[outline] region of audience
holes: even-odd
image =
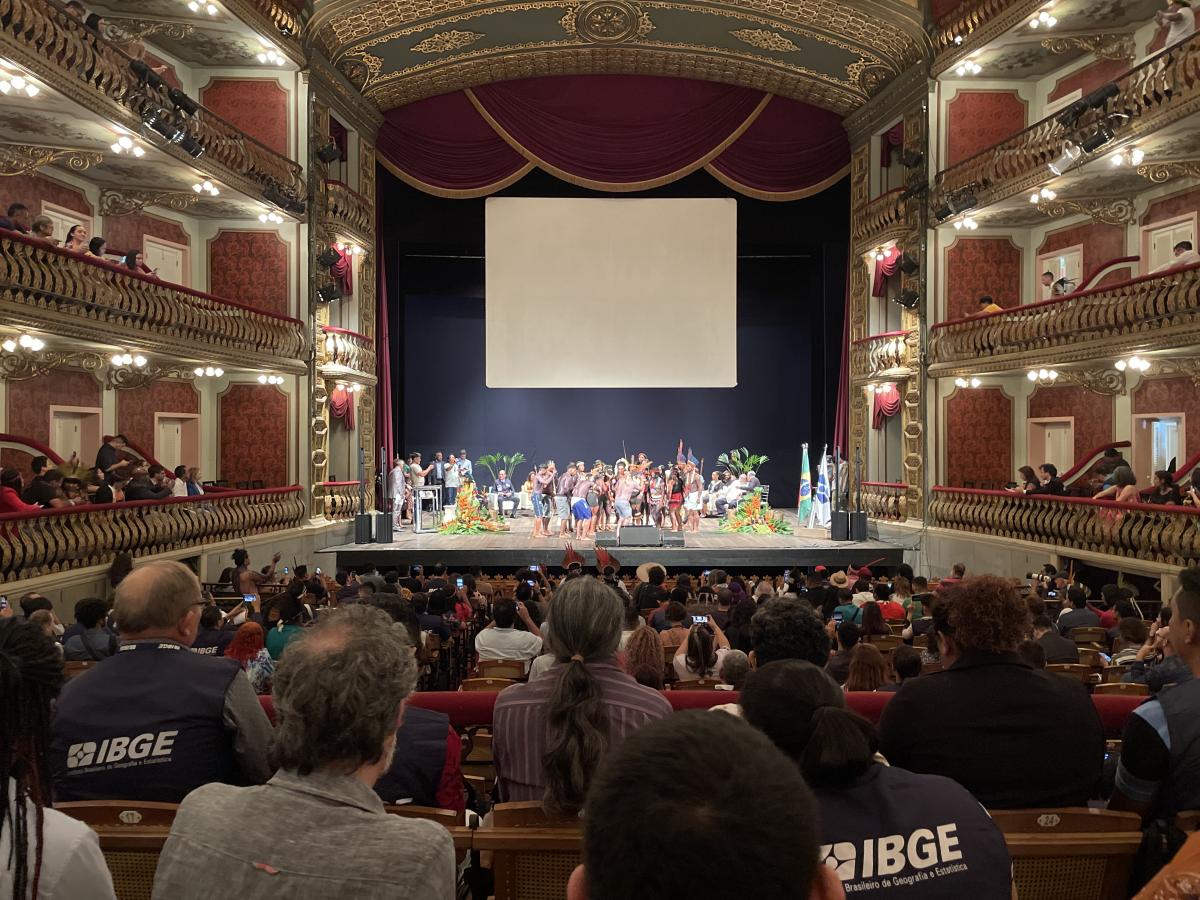
[[[895,692],[907,681],[921,675],[923,666],[920,652],[911,647],[903,645],[893,650],[891,656],[891,664],[897,679],[895,682],[886,682],[879,686],[876,690],[887,692]]]
[[[542,653],[543,639],[538,626],[534,624],[524,603],[512,600],[502,600],[493,605],[493,621],[476,636],[475,648],[480,660],[522,660],[528,670],[530,661]],[[515,624],[519,617],[524,630],[516,629]]]
[[[861,633],[859,627],[851,622],[843,622],[834,629],[837,646],[837,650],[831,654],[825,668],[829,675],[839,684],[844,684],[849,676],[852,654],[861,639]],[[836,621],[831,619],[831,625]]]
[[[1049,617],[1043,614],[1033,618],[1031,626],[1034,641],[1042,647],[1043,651],[1044,664],[1075,664],[1080,662],[1078,647],[1075,641],[1060,634]]]
[[[664,654],[661,641],[657,632],[644,624],[631,634],[626,644],[624,670],[640,684],[656,689],[662,689],[664,682]]]
[[[289,651],[277,670],[274,697],[279,719],[270,756],[277,772],[264,786],[242,787],[209,783],[191,792],[182,803],[156,868],[154,896],[182,900],[213,897],[212,873],[220,871],[225,896],[363,897],[388,895],[453,900],[456,876],[453,842],[442,825],[387,814],[372,787],[388,769],[396,747],[397,726],[418,676],[412,644],[384,612],[359,605],[326,616]]]
[[[944,670],[912,681],[885,708],[880,722],[881,750],[890,763],[916,772],[945,775],[958,781],[988,808],[1026,808],[1086,805],[1100,779],[1105,740],[1098,715],[1083,684],[1056,674],[1032,670],[1016,651],[1029,628],[1029,610],[1010,581],[994,576],[976,576],[945,590],[934,614],[934,628]]]
[[[271,774],[266,758],[271,726],[250,685],[235,662],[186,652],[196,638],[203,601],[197,577],[179,562],[155,561],[136,568],[117,587],[115,613],[122,648],[113,657],[64,687],[55,709],[51,755],[55,800],[125,799],[179,802],[191,789],[214,782],[262,784]],[[150,765],[154,777],[146,777]]]
[[[888,665],[879,649],[869,644],[859,643],[851,653],[851,659],[847,677],[844,686],[844,691],[856,691],[873,692],[884,686],[889,680]]]
[[[1071,629],[1079,627],[1100,627],[1100,617],[1087,606],[1087,595],[1083,588],[1076,586],[1071,586],[1067,591],[1067,603],[1059,615],[1056,623],[1059,631],[1064,637],[1070,637]]]
[[[105,628],[109,608],[104,601],[94,598],[81,600],[75,607],[76,622],[82,630],[64,641],[63,647],[65,659],[71,661],[98,661],[109,657],[117,653],[118,645],[116,637]]]
[[[729,651],[728,641],[718,625],[710,620],[708,623],[693,623],[688,632],[687,639],[679,645],[672,662],[677,681],[695,681],[708,678],[715,678],[725,656]]]
[[[1032,668],[1036,670],[1044,670],[1047,664],[1046,649],[1037,639],[1026,639],[1019,644],[1017,650],[1019,656]]]
[[[722,684],[717,686],[717,690],[727,690],[740,691],[745,681],[752,669],[750,660],[747,654],[739,650],[730,650],[723,658],[720,668],[720,676]]]
[[[256,694],[271,694],[275,669],[275,662],[266,648],[263,629],[259,622],[245,621],[239,625],[224,650],[224,656],[236,660],[242,668]]]

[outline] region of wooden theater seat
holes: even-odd
[[[459,687],[459,691],[492,692],[498,692],[509,686],[518,683],[514,680],[507,678],[477,677],[463,679]]]
[[[1108,635],[1106,629],[1099,627],[1077,627],[1071,629],[1068,636],[1078,645],[1084,646],[1093,645],[1104,647],[1108,647]]]
[[[1098,682],[1099,676],[1090,666],[1079,664],[1051,664],[1046,666],[1046,671],[1056,673],[1082,682],[1086,684],[1094,684]]]
[[[101,850],[110,873],[117,900],[150,900],[158,861],[178,808],[176,804],[135,801],[79,801],[56,804],[56,809],[87,824],[97,833]]]
[[[179,804],[142,801],[76,801],[56,803],[54,809],[85,823],[94,829],[163,828],[168,829],[172,826]]]
[[[476,667],[478,676],[490,678],[499,678],[515,680],[526,680],[526,670],[525,663],[520,660],[479,660]]]
[[[1113,694],[1139,696],[1149,696],[1150,692],[1148,685],[1137,683],[1113,682],[1106,682],[1095,686],[1094,693],[1099,694]]]
[[[87,660],[85,661],[68,661],[64,662],[64,677],[67,682],[83,674],[96,665],[96,661]]]
[[[720,679],[714,678],[700,678],[702,679],[683,681],[676,681],[671,687],[672,690],[679,691],[712,691],[717,690],[719,685],[723,683]]]
[[[559,900],[566,895],[566,886],[572,872],[582,859],[582,827],[579,817],[556,818],[547,815],[538,801],[497,804],[493,811],[493,825],[475,830],[472,842],[473,849],[492,852],[492,865],[495,878],[494,893],[495,900]]]

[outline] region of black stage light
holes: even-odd
[[[317,262],[322,266],[328,268],[335,264],[341,259],[341,255],[334,248],[330,247],[324,250],[317,258]]]
[[[141,60],[135,59],[130,61],[130,68],[138,78],[142,82],[157,90],[162,90],[166,88],[166,83],[159,75],[152,70],[148,64]]]
[[[177,88],[171,88],[168,92],[168,96],[176,109],[190,116],[195,114],[199,108],[199,104],[193,99],[181,90]]]
[[[962,213],[975,207],[978,203],[976,196],[973,193],[965,192],[949,198],[948,202],[951,209],[955,214]]]
[[[905,252],[898,264],[903,273],[910,276],[919,271],[920,265],[918,261],[912,254]]]
[[[288,198],[284,204],[284,209],[298,216],[303,216],[306,211],[306,202],[300,199]]]
[[[318,160],[324,164],[328,164],[341,159],[342,155],[340,150],[334,142],[330,142],[317,150],[316,153]]]
[[[1086,96],[1082,98],[1082,102],[1092,108],[1100,108],[1106,105],[1107,101],[1118,96],[1121,91],[1117,83],[1114,81],[1107,83],[1092,91]]]
[[[316,292],[318,300],[323,303],[329,303],[342,298],[343,293],[340,287],[334,282],[331,282],[318,288]]]
[[[1080,141],[1079,145],[1086,153],[1091,153],[1099,149],[1111,141],[1114,135],[1111,129],[1106,125],[1100,125],[1097,130]]]
[[[269,183],[263,190],[263,196],[265,200],[283,209],[288,199],[275,183]]]
[[[928,189],[928,184],[921,182],[906,187],[901,193],[900,200],[905,201],[923,195]]]
[[[204,155],[207,148],[194,137],[184,132],[178,141],[179,146],[192,157],[197,159]]]
[[[142,114],[143,121],[146,126],[170,142],[175,142],[180,138],[181,132],[175,123],[170,113],[163,108],[154,108]]]
[[[1072,128],[1081,116],[1089,108],[1086,102],[1082,99],[1076,101],[1059,113],[1056,119],[1062,128]]]
[[[899,159],[902,165],[907,168],[918,168],[924,161],[924,154],[918,151],[906,150],[900,154]]]
[[[911,310],[915,309],[919,304],[920,298],[916,292],[909,289],[901,290],[899,295],[892,301],[906,309]]]
[[[944,220],[950,217],[954,213],[948,203],[943,202],[941,205],[934,209],[933,214],[939,220]]]

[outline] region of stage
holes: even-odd
[[[793,535],[769,535],[720,532],[717,519],[703,519],[699,534],[684,533],[684,547],[605,547],[627,570],[649,561],[659,562],[671,569],[743,568],[758,569],[794,568],[821,565],[837,568],[870,564],[895,567],[903,561],[903,547],[876,539],[856,542],[830,540],[826,529],[800,528],[794,513],[779,510],[793,528]],[[334,560],[322,564],[326,571],[339,567],[357,568],[370,561],[382,571],[402,565],[419,563],[427,566],[441,561],[452,571],[478,566],[488,569],[524,567],[534,563],[557,568],[564,557],[564,542],[569,540],[590,566],[595,564],[594,544],[590,539],[579,543],[572,538],[535,538],[532,534],[533,517],[524,516],[509,520],[511,531],[484,535],[456,536],[433,533],[415,534],[407,530],[396,534],[390,543],[350,544],[329,547],[318,554]]]

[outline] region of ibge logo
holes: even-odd
[[[821,846],[819,855],[825,865],[835,871],[843,882],[883,876],[894,876],[907,869],[921,871],[943,864],[962,860],[963,854],[959,847],[956,823],[950,823],[931,828],[919,828],[908,834],[888,835],[864,839],[860,847],[854,842],[838,842]]]
[[[67,756],[67,769],[77,769],[116,763],[154,759],[162,761],[171,756],[173,745],[179,730],[168,730],[141,734],[132,737],[119,736],[106,739],[99,743],[89,741],[72,744],[69,748]]]

